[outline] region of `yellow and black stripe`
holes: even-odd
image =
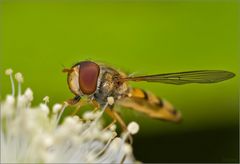
[[[138,88],[131,88],[128,97],[121,99],[118,103],[119,105],[144,113],[149,116],[153,118],[170,121],[177,122],[181,120],[181,115],[169,102],[158,97],[151,93]]]

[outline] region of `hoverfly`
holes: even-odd
[[[83,61],[74,65],[69,69],[64,69],[63,72],[67,72],[68,74],[67,80],[69,88],[75,96],[74,98],[67,101],[68,104],[71,105],[77,104],[83,96],[87,96],[90,100],[101,107],[103,107],[107,102],[108,97],[114,97],[114,104],[129,108],[143,113],[147,115],[152,118],[170,121],[177,122],[181,120],[181,116],[180,112],[175,109],[169,102],[158,97],[151,93],[138,88],[133,88],[127,84],[130,81],[140,82],[141,81],[150,82],[154,82],[179,85],[194,83],[206,84],[207,83],[215,83],[230,79],[236,75],[231,72],[219,70],[204,70],[170,73],[159,74],[142,76],[129,76],[124,73],[106,65],[102,64],[98,64],[92,61]],[[114,109],[114,105],[108,105],[105,111],[116,121],[120,124],[123,130],[126,130],[126,126],[125,123],[118,112]]]

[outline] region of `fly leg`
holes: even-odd
[[[79,102],[81,98],[80,96],[76,96],[72,99],[70,99],[64,102],[69,106],[73,106],[77,104],[78,104],[74,111],[73,111],[72,115],[75,115],[79,110],[81,106],[82,106]]]
[[[121,117],[116,111],[112,110],[109,108],[108,108],[105,110],[107,113],[111,118],[119,123],[121,127],[122,131],[127,131],[127,127],[125,123]]]
[[[108,129],[117,122],[115,121],[117,120],[113,120],[110,124],[106,126],[103,130],[107,130]]]
[[[100,105],[96,100],[92,100],[91,102],[93,106],[94,107],[93,112],[95,112],[100,109],[101,106]]]
[[[126,132],[127,131],[127,127],[125,122],[123,120],[119,113],[109,108],[108,108],[105,110],[108,115],[114,120],[112,121],[118,122],[122,130],[122,131]],[[131,144],[133,141],[132,136],[129,134],[128,138]]]
[[[80,101],[81,97],[80,96],[76,96],[72,99],[70,99],[64,102],[68,105],[71,106],[72,106],[76,104]]]

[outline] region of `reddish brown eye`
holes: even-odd
[[[83,93],[88,95],[94,93],[96,91],[98,78],[100,70],[99,66],[95,63],[90,61],[85,61],[80,63],[79,76],[79,82],[80,88]]]

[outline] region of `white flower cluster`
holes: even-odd
[[[117,135],[115,131],[116,125],[111,125],[108,129],[104,128],[100,118],[104,111],[104,108],[97,112],[89,112],[85,113],[82,119],[77,116],[69,116],[64,119],[62,124],[59,124],[59,120],[66,106],[67,105],[55,104],[50,111],[48,104],[49,98],[45,97],[42,103],[35,107],[31,107],[31,103],[33,99],[33,92],[28,88],[22,95],[21,90],[21,84],[23,81],[23,77],[21,73],[14,74],[18,84],[18,95],[15,97],[15,92],[14,83],[12,75],[13,71],[9,68],[6,72],[10,77],[12,88],[12,94],[6,96],[6,98],[1,104],[1,163],[134,163],[136,162],[132,154],[132,146],[125,141],[130,134],[136,134],[139,128],[137,123],[131,122],[128,127],[128,132],[124,133],[121,137],[116,137]]]

